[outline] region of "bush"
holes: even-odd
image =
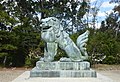
[[[54,61],[59,61],[61,57],[68,57],[64,50],[63,50],[59,48],[58,47],[57,54],[54,58]]]
[[[111,64],[109,65],[114,64],[115,64],[116,60],[115,61],[115,57],[112,56],[108,56],[108,58],[107,56],[103,62],[106,64]]]
[[[33,67],[37,64],[35,63],[40,59],[38,58],[34,58],[26,57],[25,66],[28,67]]]

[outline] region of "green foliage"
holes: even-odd
[[[30,67],[32,67],[32,63],[30,58],[28,56],[26,57],[25,66]]]
[[[8,64],[9,65],[12,61],[14,58],[14,56],[16,52],[15,52],[18,48],[16,44],[17,44],[18,38],[15,33],[11,32],[12,33],[4,31],[0,31],[0,43],[1,41],[0,46],[0,60],[1,58],[0,62],[3,63],[4,61],[5,65]],[[6,60],[5,58],[6,56]]]
[[[0,43],[1,41],[0,46],[0,62],[3,63],[4,59],[6,64],[4,65],[6,66],[10,66],[8,65],[15,66],[23,66],[25,63],[25,59],[28,54],[30,49],[34,49],[37,48],[40,40],[40,36],[39,33],[34,32],[31,28],[32,27],[28,27],[24,28],[20,27],[18,28],[14,28],[12,32],[2,31],[0,31]],[[5,56],[7,56],[6,60],[5,57]]]
[[[3,14],[1,15],[1,17],[5,17],[8,16],[7,19],[10,19],[14,21],[7,21],[12,25],[14,25],[19,23],[23,24],[32,25],[34,29],[36,29],[36,31],[38,31],[39,23],[40,21],[37,15],[40,15],[41,12],[41,18],[43,18],[53,16],[58,18],[63,21],[61,23],[64,25],[65,29],[63,30],[70,31],[74,32],[73,31],[74,26],[77,27],[77,31],[78,30],[82,27],[79,25],[83,25],[83,21],[82,19],[86,12],[88,12],[90,7],[89,1],[84,1],[86,0],[81,1],[77,0],[78,1],[74,0],[52,0],[54,1],[50,0],[36,0],[38,1],[30,0],[23,0],[25,1],[20,0],[16,0],[14,1],[11,0],[7,1],[1,1],[1,9],[6,15],[7,16],[2,16],[3,15],[5,14]],[[70,21],[72,25],[72,28],[68,28],[65,26],[70,26]],[[65,21],[68,20],[69,22],[69,23]],[[8,25],[7,22],[6,25]],[[24,25],[23,29],[25,27]],[[37,29],[35,28],[37,27]]]
[[[90,39],[89,39],[87,48],[90,56],[92,56],[92,61],[95,62],[110,64],[118,64],[119,59],[117,62],[116,59],[117,58],[118,58],[117,54],[120,54],[119,48],[120,49],[119,43],[120,42],[116,41],[116,39],[113,34],[114,34],[114,31],[108,30],[106,31],[108,32],[101,32],[99,29],[97,32],[96,30],[94,34],[90,36]],[[98,61],[95,61],[96,60]]]
[[[64,50],[63,50],[59,48],[58,47],[57,54],[54,59],[54,61],[56,61],[60,60],[61,57],[68,57]]]
[[[6,44],[1,46],[3,50],[16,50],[17,48],[17,47],[10,44]]]
[[[73,41],[74,42],[76,43],[76,41],[78,37],[80,34],[81,33],[77,33],[70,35],[70,37]]]
[[[27,67],[33,67],[37,64],[35,63],[40,59],[38,58],[32,58],[32,59],[27,56],[26,58],[25,65]]]
[[[8,53],[3,52],[1,53],[0,54],[0,58],[2,58],[9,55],[8,54]]]
[[[45,42],[42,40],[41,40],[39,44],[39,47],[44,47]]]
[[[35,66],[37,61],[38,61],[41,56],[42,58],[43,53],[40,48],[38,48],[30,50],[28,55],[25,60],[25,66],[30,67],[34,67]]]
[[[114,56],[108,56],[103,62],[103,63],[108,64],[115,64],[116,62],[116,61]]]

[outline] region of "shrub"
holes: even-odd
[[[109,65],[114,64],[115,64],[116,60],[115,62],[115,57],[111,56],[108,56],[108,58],[107,56],[103,62],[106,64],[111,64]]]

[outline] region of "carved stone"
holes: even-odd
[[[35,68],[31,70],[30,75],[30,77],[96,77],[96,73],[95,71],[90,69],[90,63],[85,61],[83,62],[47,62],[39,61],[36,63],[36,67]]]
[[[39,70],[90,70],[90,63],[85,61],[83,62],[48,62],[38,61],[36,64],[36,68]]]

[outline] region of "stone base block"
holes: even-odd
[[[85,61],[81,62],[48,62],[38,61],[36,64],[36,68],[40,70],[89,70],[90,68],[90,63]]]
[[[36,68],[35,68],[31,70],[30,73],[30,77],[97,77],[96,72],[93,70],[39,70]]]
[[[36,67],[31,70],[30,73],[30,77],[96,77],[96,72],[94,70],[90,70],[90,63],[85,61],[83,62],[49,62],[39,61],[36,63]]]

